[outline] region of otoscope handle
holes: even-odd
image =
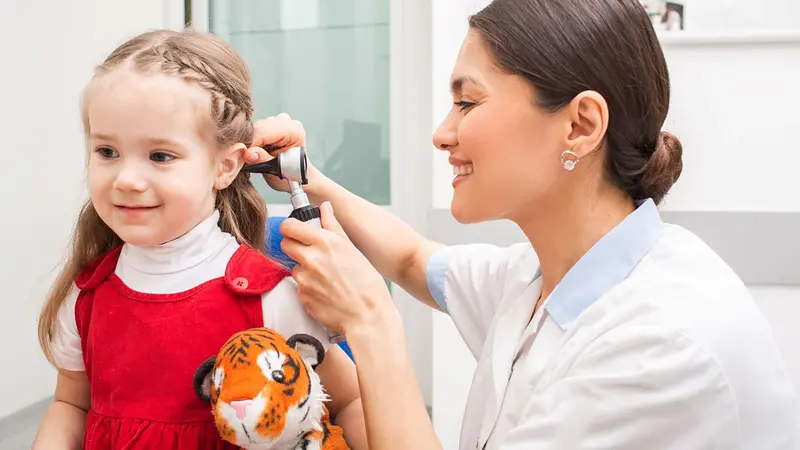
[[[311,205],[302,206],[293,210],[289,216],[290,217],[305,222],[310,223],[320,228],[321,228],[320,210],[317,206]],[[327,330],[328,334],[328,339],[330,343],[337,344],[345,340],[344,335]]]
[[[321,217],[320,210],[317,206],[311,205],[306,205],[293,210],[289,216],[291,218],[299,220],[303,222],[308,222],[313,224],[319,228],[321,228],[321,224],[320,217]]]

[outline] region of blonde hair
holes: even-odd
[[[92,83],[113,70],[121,68],[144,74],[166,74],[200,86],[210,94],[210,118],[214,129],[213,140],[221,147],[242,143],[249,146],[253,138],[251,86],[250,75],[246,64],[230,45],[214,35],[189,31],[156,30],[147,32],[130,39],[114,50],[96,70]],[[57,333],[58,312],[73,288],[74,281],[81,271],[102,254],[122,245],[122,241],[100,218],[89,199],[82,208],[73,231],[71,246],[66,262],[48,294],[39,318],[38,331],[40,344],[48,360],[55,365],[51,345]],[[217,192],[216,207],[220,213],[219,224],[222,230],[235,236],[238,241],[264,253],[267,213],[266,204],[251,182],[247,173],[240,172],[230,186]],[[84,132],[90,134],[85,93],[82,108]]]

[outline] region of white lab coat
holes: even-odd
[[[433,256],[428,268],[428,285],[435,299],[449,315],[478,362],[463,419],[460,449],[537,450],[541,449],[688,450],[693,449],[800,450],[798,400],[767,323],[746,288],[729,267],[697,237],[680,227],[662,223],[653,201],[646,201],[616,228],[603,238],[571,269],[530,322],[533,306],[541,291],[537,257],[528,243],[502,248],[483,244],[447,247]]]

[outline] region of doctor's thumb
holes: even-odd
[[[348,238],[342,227],[339,222],[335,219],[333,208],[330,202],[325,201],[320,206],[320,216],[322,227],[327,230],[335,233],[347,239]]]

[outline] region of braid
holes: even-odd
[[[177,76],[186,81],[196,84],[210,93],[211,117],[217,131],[216,139],[218,143],[241,142],[249,146],[252,140],[252,119],[253,109],[250,88],[249,74],[244,64],[232,59],[219,61],[218,70],[212,67],[204,56],[176,39],[166,39],[160,41],[151,47],[133,55],[133,65],[139,67],[148,67],[163,74]],[[219,71],[230,72],[239,72],[243,77],[231,77]]]
[[[160,51],[163,60],[162,73],[177,75],[188,81],[193,81],[213,94],[214,100],[211,106],[216,108],[220,117],[230,120],[241,112],[245,112],[247,120],[251,120],[252,107],[249,93],[243,95],[236,87],[227,82],[226,78],[217,76],[211,67],[196,55],[189,54],[183,49],[176,47],[168,48],[163,44],[153,50]]]

